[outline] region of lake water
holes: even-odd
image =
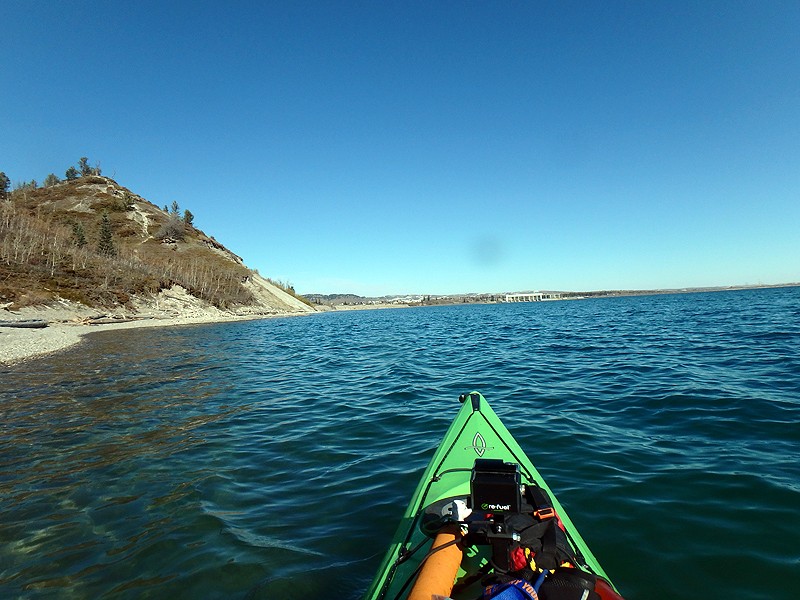
[[[598,559],[627,598],[796,598],[800,587],[800,288],[777,289],[503,305],[475,305],[319,314],[305,317],[164,329],[144,329],[96,334],[71,351],[0,369],[0,598],[357,598],[365,592],[425,465],[457,410],[459,393],[480,390],[552,487]]]

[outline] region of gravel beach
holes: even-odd
[[[105,311],[62,299],[45,306],[33,306],[11,311],[10,305],[0,306],[0,364],[8,364],[66,349],[80,342],[83,337],[93,332],[144,327],[159,327],[258,319],[314,313],[313,309],[255,273],[246,284],[256,300],[254,304],[229,311],[221,310],[191,295],[182,287],[175,285],[160,292],[156,297],[145,300],[133,298],[128,307]],[[40,328],[27,328],[2,325],[21,321],[44,321],[48,326]]]
[[[206,315],[204,316],[161,318],[150,318],[116,323],[94,324],[68,323],[52,323],[43,328],[21,328],[0,326],[0,364],[9,364],[66,349],[77,344],[87,335],[95,332],[146,327],[160,327],[242,320],[250,320],[256,318],[268,318],[268,315],[258,316],[238,316]]]

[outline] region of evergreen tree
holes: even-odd
[[[97,250],[99,254],[110,257],[116,256],[117,252],[113,242],[113,231],[109,216],[107,212],[104,212],[103,215],[100,228],[100,238],[98,244]]]
[[[51,187],[61,182],[60,181],[60,180],[55,174],[51,173],[45,178],[44,182],[44,186],[47,187]]]
[[[193,222],[194,216],[187,208],[184,212],[183,221],[187,226],[193,226]]]
[[[76,221],[73,225],[73,234],[74,242],[77,247],[81,248],[87,245],[87,241],[85,236],[85,232],[82,223]]]
[[[173,201],[171,207],[171,211],[170,211],[172,215],[178,215],[179,213],[179,206],[177,202],[178,201]]]
[[[10,179],[6,176],[5,172],[0,172],[0,200],[4,200],[8,198],[8,192],[11,183]]]
[[[80,173],[78,171],[74,166],[70,166],[65,172],[65,176],[68,181],[73,180],[79,177]]]
[[[81,176],[88,176],[93,174],[92,168],[89,166],[87,157],[80,157],[78,166]]]

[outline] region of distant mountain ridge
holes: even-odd
[[[93,174],[56,183],[47,187],[25,186],[0,199],[0,307],[12,310],[26,306],[71,302],[90,307],[135,311],[144,306],[157,306],[159,293],[180,287],[198,304],[234,314],[283,314],[314,311],[308,302],[246,267],[240,257],[193,225],[193,215],[187,210],[181,217],[177,203],[162,209],[108,177]]]

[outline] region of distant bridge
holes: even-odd
[[[546,300],[550,300],[561,299],[561,294],[555,293],[532,292],[528,293],[523,293],[505,294],[505,302],[536,302]]]

